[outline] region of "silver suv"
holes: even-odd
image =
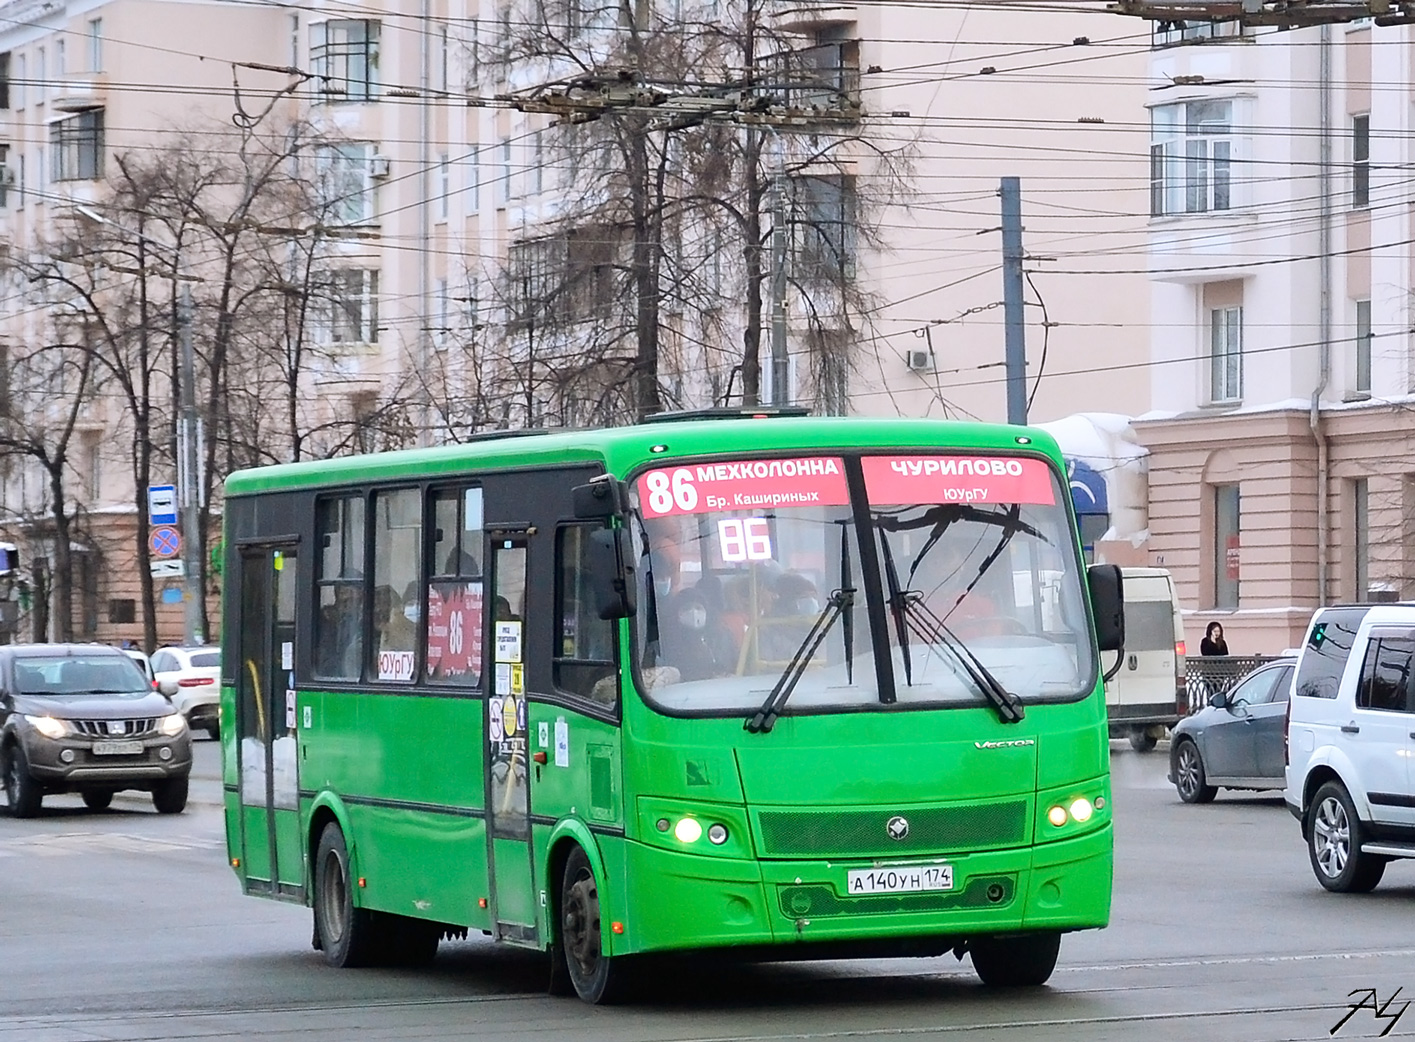
[[[135,789],[149,792],[159,813],[180,813],[186,805],[192,760],[189,730],[183,717],[164,696],[155,691],[138,665],[121,650],[94,645],[41,644],[0,647],[0,774],[9,811],[14,817],[31,817],[38,813],[46,793],[78,792],[90,809],[106,808],[118,790]]]
[[[1321,610],[1314,616],[1298,660],[1288,714],[1285,800],[1301,824],[1315,877],[1328,891],[1368,892],[1378,884],[1390,859],[1415,857],[1415,699],[1415,604],[1343,605]]]

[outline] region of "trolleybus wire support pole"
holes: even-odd
[[[179,342],[181,354],[180,402],[181,410],[179,469],[184,572],[184,636],[188,647],[205,644],[205,635],[201,626],[203,592],[201,575],[198,459],[200,454],[195,391],[192,303],[190,285],[183,281],[179,304]]]
[[[1002,230],[1005,333],[1005,363],[1007,398],[1007,419],[1010,424],[1025,425],[1027,421],[1026,368],[1022,231],[1020,201],[1020,181],[1018,177],[1003,177],[1000,183]]]

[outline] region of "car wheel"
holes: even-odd
[[[4,758],[4,786],[9,813],[15,818],[27,818],[35,816],[41,808],[43,793],[37,781],[30,775],[28,761],[22,746],[13,743]]]
[[[317,850],[314,867],[314,897],[313,904],[315,931],[327,964],[340,968],[366,966],[372,963],[378,946],[374,914],[368,910],[354,907],[347,846],[338,824],[331,822],[323,830]]]
[[[178,814],[184,810],[188,799],[189,779],[185,777],[170,778],[156,784],[152,792],[152,801],[157,812],[161,814]]]
[[[552,955],[553,962],[551,978],[553,991],[558,976],[567,981],[582,1000],[595,1004],[609,1004],[623,998],[628,978],[628,968],[623,957],[609,957],[602,952],[602,928],[598,888],[589,859],[577,845],[569,855],[562,878],[560,898],[558,935]]]
[[[1197,744],[1191,739],[1185,739],[1180,741],[1175,754],[1175,783],[1178,794],[1183,802],[1191,804],[1209,803],[1216,797],[1217,788],[1207,784],[1205,771]]]
[[[1152,751],[1157,746],[1157,738],[1150,734],[1144,728],[1132,728],[1128,735],[1129,742],[1133,750],[1140,753]]]
[[[969,948],[975,971],[985,985],[996,987],[1033,987],[1045,984],[1054,970],[1059,953],[1060,935],[1054,931],[1007,937],[983,937],[970,941]]]
[[[1314,873],[1323,887],[1332,892],[1360,893],[1369,892],[1378,884],[1385,870],[1387,859],[1360,851],[1363,829],[1347,790],[1340,782],[1328,781],[1319,788],[1309,809],[1307,825],[1309,856]]]
[[[212,740],[219,740],[220,734],[219,725],[213,725],[206,728],[207,735]]]
[[[114,794],[112,790],[86,790],[81,794],[83,802],[89,809],[97,811],[107,809],[111,804]]]

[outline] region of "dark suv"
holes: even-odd
[[[182,715],[156,690],[133,660],[120,650],[91,645],[37,644],[0,647],[0,769],[8,809],[14,817],[34,817],[45,794],[79,792],[89,808],[106,808],[117,790],[134,789],[150,792],[157,811],[168,814],[180,813],[185,807],[192,761],[189,729]]]

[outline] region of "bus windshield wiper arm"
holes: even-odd
[[[919,591],[902,591],[897,595],[901,606],[897,609],[907,618],[915,632],[927,642],[947,649],[963,667],[981,694],[995,707],[1003,723],[1018,723],[1024,718],[1023,704],[1016,696],[1009,692],[968,646],[956,636],[938,616],[927,607]]]
[[[752,733],[769,732],[803,674],[806,667],[835,622],[854,601],[856,589],[843,587],[833,592],[761,707],[744,722],[744,729]]]

